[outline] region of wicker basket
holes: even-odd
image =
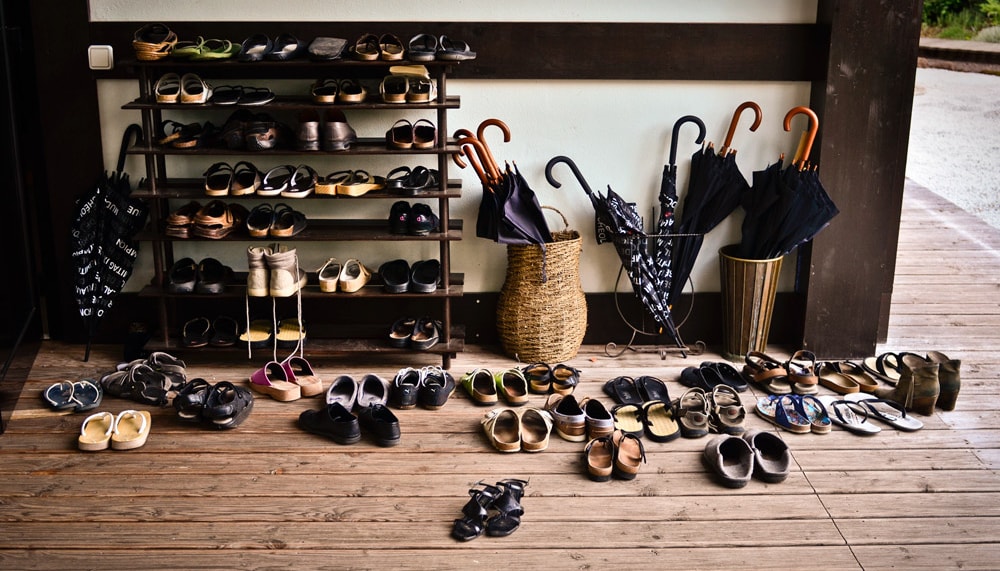
[[[497,329],[504,352],[509,356],[524,362],[558,363],[568,360],[576,355],[583,340],[587,325],[587,306],[579,275],[579,263],[582,241],[578,232],[568,229],[568,222],[561,212],[551,207],[542,207],[560,214],[567,230],[552,232],[553,242],[545,244],[544,251],[541,245],[507,245],[508,267],[497,305]]]

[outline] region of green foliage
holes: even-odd
[[[980,11],[993,23],[1000,23],[1000,0],[987,0],[979,4]]]
[[[978,4],[983,0],[925,0],[923,4],[923,11],[922,18],[924,23],[933,26],[947,27],[950,24],[947,19],[966,11],[978,12]]]

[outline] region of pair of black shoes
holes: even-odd
[[[454,392],[457,386],[454,378],[440,367],[428,366],[420,369],[416,369],[409,367],[401,369],[394,378],[392,383],[389,404],[400,409],[414,409],[418,403],[423,407],[430,410],[437,410],[443,407]]]
[[[422,203],[416,203],[412,205],[405,201],[398,201],[391,206],[389,217],[389,227],[392,234],[402,235],[425,236],[432,232],[438,231],[439,219],[432,211],[429,205]]]
[[[437,259],[422,260],[414,263],[412,268],[405,259],[397,259],[382,264],[379,269],[379,273],[383,281],[383,289],[389,293],[403,293],[407,292],[432,293],[437,289],[441,271],[441,264]]]
[[[520,503],[528,482],[517,479],[507,479],[497,482],[496,486],[479,483],[480,487],[469,489],[470,498],[462,510],[463,517],[454,521],[452,537],[460,541],[469,541],[478,537],[484,533],[489,536],[498,537],[508,536],[518,529],[524,511]]]
[[[722,362],[711,362],[707,361],[702,363],[697,367],[688,367],[683,370],[678,380],[682,385],[693,388],[700,388],[709,393],[718,385],[726,385],[739,392],[745,392],[748,388],[748,384],[741,374],[732,365]]]
[[[234,429],[241,425],[252,412],[254,400],[252,394],[245,388],[224,380],[212,386],[205,379],[197,378],[189,381],[173,399],[173,405],[180,419],[190,422],[199,422],[208,427],[219,429]]]
[[[224,292],[226,284],[232,282],[234,274],[231,268],[222,264],[219,260],[212,258],[204,258],[198,264],[191,258],[183,258],[175,263],[168,272],[167,281],[167,289],[168,293],[183,294],[191,293],[208,294],[219,294]]]
[[[354,444],[360,441],[362,429],[371,436],[378,446],[389,447],[399,444],[401,435],[398,418],[384,404],[376,403],[360,407],[356,416],[352,413],[339,401],[335,401],[318,410],[306,410],[301,413],[298,420],[299,427],[308,432],[326,437],[339,444],[346,445]]]

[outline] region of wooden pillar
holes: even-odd
[[[813,149],[813,157],[820,165],[820,178],[841,212],[802,254],[798,289],[804,297],[802,345],[823,357],[857,357],[874,354],[876,344],[886,336],[894,273],[920,29],[921,0],[819,0],[817,20],[818,30],[829,33],[826,79],[813,82],[811,105],[821,118],[820,135]]]

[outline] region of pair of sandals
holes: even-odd
[[[260,171],[251,163],[247,161],[241,161],[232,166],[225,162],[219,162],[212,165],[203,173],[205,194],[210,197],[254,195],[261,188],[262,180]]]
[[[408,44],[408,58],[412,61],[463,61],[475,59],[477,55],[466,42],[452,39],[445,35],[437,37],[424,33],[413,36]]]
[[[412,123],[406,119],[398,119],[386,133],[386,144],[389,149],[429,149],[435,146],[437,139],[437,128],[429,119],[420,119]]]
[[[170,53],[170,58],[198,61],[212,61],[233,58],[240,50],[240,46],[235,44],[228,40],[212,39],[205,40],[201,35],[195,41],[178,41],[173,47]]]
[[[383,102],[395,104],[410,103],[430,103],[436,96],[436,89],[433,82],[427,77],[404,74],[392,74],[384,77],[379,86],[380,94]]]
[[[221,430],[237,428],[246,420],[252,411],[254,402],[253,395],[246,389],[225,380],[212,385],[202,378],[196,378],[187,383],[178,393],[173,400],[173,405],[180,419],[187,422],[201,423],[208,427]]]
[[[426,316],[421,318],[407,317],[400,318],[391,325],[389,336],[389,346],[400,348],[409,348],[419,350],[428,350],[439,343],[443,327],[441,321]]]
[[[401,40],[395,35],[388,33],[379,36],[371,33],[365,33],[359,37],[349,49],[351,56],[355,59],[361,61],[399,61],[404,59],[404,48]]]
[[[646,375],[635,378],[622,376],[611,379],[604,384],[603,392],[619,404],[631,404],[640,405],[645,402],[656,401],[671,402],[667,387],[664,382],[656,377]]]
[[[390,171],[385,178],[385,188],[392,192],[409,195],[416,195],[425,191],[431,191],[439,187],[440,181],[439,171],[422,166],[417,166],[413,168],[403,165]]]
[[[122,369],[109,373],[100,380],[100,384],[105,394],[152,406],[167,406],[172,395],[186,384],[186,375],[183,362],[163,353],[154,353],[149,360],[138,360],[124,365]],[[162,355],[171,359],[170,363],[157,364],[156,355]]]
[[[200,316],[187,321],[184,325],[182,331],[182,343],[185,347],[196,348],[209,346],[216,347],[230,347],[235,345],[239,337],[239,324],[234,318],[227,316],[219,316],[210,321],[207,317]]]
[[[223,86],[214,87],[211,102],[216,105],[230,105],[253,106],[264,105],[273,101],[276,96],[273,91],[265,87],[250,87],[238,85],[221,85]]]
[[[201,79],[197,74],[187,73],[182,76],[173,72],[162,75],[155,83],[153,91],[156,103],[165,104],[206,104],[212,96],[213,90],[210,84]]]
[[[220,133],[219,129],[209,121],[202,124],[195,122],[186,124],[171,120],[165,120],[160,123],[156,140],[157,144],[164,146],[171,146],[177,149],[191,149],[200,148],[215,140]]]
[[[307,226],[307,220],[304,214],[295,210],[286,204],[281,203],[272,207],[270,204],[261,204],[253,208],[246,218],[246,225],[249,236],[255,238],[286,238],[295,236],[302,232]]]
[[[524,512],[520,502],[524,495],[528,481],[517,479],[507,479],[497,482],[495,486],[480,482],[477,487],[469,490],[470,498],[462,509],[463,517],[454,521],[452,533],[452,537],[460,541],[469,541],[483,535],[498,537],[508,536],[518,529]]]
[[[753,351],[746,354],[743,375],[772,395],[815,395],[818,391],[819,378],[817,374],[817,361],[815,356],[811,351],[798,350],[787,360],[782,362],[762,352]]]
[[[64,411],[81,412],[92,410],[101,404],[103,392],[100,386],[88,379],[82,379],[77,381],[63,381],[51,385],[41,393],[41,398],[52,410],[60,412]]]
[[[369,192],[383,189],[386,185],[386,179],[379,176],[373,176],[365,170],[343,170],[333,172],[319,179],[316,185],[316,194],[327,196],[345,196],[356,197],[365,195]]]
[[[273,41],[266,34],[255,34],[248,37],[241,43],[239,52],[236,57],[237,60],[245,62],[254,62],[266,59],[270,60],[281,61],[297,58],[306,52],[306,45],[294,35],[287,33],[278,35]]]
[[[328,78],[319,80],[313,85],[311,91],[313,99],[316,103],[328,104],[352,104],[363,103],[367,96],[367,89],[358,81],[354,79],[332,79]]]

